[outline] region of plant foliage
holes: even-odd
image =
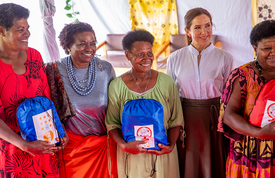
[[[74,0],[66,0],[66,7],[64,9],[70,12],[65,15],[73,20],[72,24],[73,23],[78,22],[80,21],[75,17],[79,14],[81,14],[77,11],[74,11],[74,8],[75,4]]]

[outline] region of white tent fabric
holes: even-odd
[[[46,41],[47,50],[49,53],[47,60],[45,56],[44,60],[47,61],[56,61],[60,59],[60,57],[58,47],[56,41],[56,37],[55,30],[53,24],[53,18],[55,11],[54,0],[39,0],[40,4],[40,8],[42,16],[43,21],[44,29],[43,28],[45,43]]]
[[[76,16],[81,22],[85,22],[91,24],[95,32],[96,36],[98,42],[103,42],[106,38],[106,34],[112,33],[121,34],[126,33],[131,30],[131,23],[129,18],[130,14],[130,6],[127,0],[84,0],[75,0],[75,5],[74,10],[80,12],[80,14]],[[63,9],[66,5],[65,0],[56,0],[55,3],[56,8],[56,12],[54,18],[54,26],[56,30],[57,36],[58,36],[65,24],[71,23],[73,21],[65,15],[69,12]],[[61,58],[66,56],[63,49],[59,45],[59,49]],[[104,52],[100,50],[96,54],[101,54]],[[57,42],[59,40],[56,38]]]
[[[253,60],[253,50],[249,42],[249,35],[252,28],[252,23],[251,0],[232,0],[228,1],[214,0],[203,0],[205,1],[197,0],[177,0],[179,25],[179,33],[184,33],[184,14],[190,9],[196,7],[202,7],[208,10],[212,14],[214,26],[213,30],[213,34],[219,35],[219,40],[223,41],[223,49],[227,51],[233,55],[235,59],[235,67],[237,67],[252,60]],[[75,10],[81,12],[77,18],[81,21],[89,23],[92,25],[95,31],[98,43],[106,39],[106,34],[111,33],[127,33],[131,28],[131,23],[129,19],[130,13],[128,0],[81,0],[77,0]],[[47,47],[42,45],[43,40],[39,39],[43,37],[42,32],[43,26],[41,22],[33,21],[31,16],[29,20],[31,35],[29,42],[29,44],[40,51],[45,61],[50,58],[46,48]],[[56,11],[53,21],[57,36],[64,26],[66,24],[70,23],[70,19],[66,15],[67,12],[64,9],[66,1],[64,0],[55,1]],[[29,0],[0,0],[0,3],[7,2],[14,2],[22,5],[30,9],[32,16],[37,13],[37,1]],[[55,49],[59,48],[60,56],[62,57],[66,56],[63,49],[58,45]],[[100,54],[100,50],[96,53]],[[57,37],[54,38],[58,41]]]
[[[232,54],[235,59],[234,67],[237,67],[252,60],[253,60],[253,50],[249,40],[249,35],[252,28],[252,19],[251,0],[241,0],[243,1],[235,0],[226,1],[214,0],[207,0],[203,1],[199,0],[177,0],[177,7],[179,23],[179,33],[184,33],[184,14],[190,9],[196,7],[201,7],[207,9],[212,15],[214,25],[213,34],[219,35],[219,40],[223,41],[223,49]],[[87,22],[91,24],[95,30],[98,42],[104,41],[107,33],[127,33],[131,28],[131,22],[129,19],[130,13],[128,0],[103,0],[99,1],[95,0],[89,0],[89,4],[86,0],[78,0],[77,3],[78,9],[81,9],[79,20]]]
[[[99,1],[93,0],[88,0],[92,9],[95,14],[102,23],[104,26],[108,31],[108,33],[124,33],[130,30],[131,28],[131,22],[129,18],[130,14],[130,6],[128,2],[130,0],[115,0],[117,1],[103,0]],[[80,0],[83,5],[87,0]]]

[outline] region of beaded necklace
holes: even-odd
[[[91,93],[94,88],[96,80],[96,76],[97,74],[95,68],[96,63],[94,58],[91,60],[88,69],[88,78],[84,80],[79,80],[77,76],[76,75],[72,62],[71,55],[68,59],[67,57],[67,62],[66,64],[68,76],[71,84],[76,93],[77,93],[82,96],[86,96]],[[85,83],[87,83],[87,85],[85,86],[81,85]]]
[[[258,67],[259,73],[264,84],[268,82],[267,81],[263,75],[262,72],[262,68],[259,64],[257,60],[255,62],[257,69]]]

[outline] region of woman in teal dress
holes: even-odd
[[[109,87],[109,99],[108,108],[105,120],[109,134],[114,139],[117,144],[117,160],[118,174],[119,178],[124,177],[150,177],[164,178],[169,177],[178,178],[179,174],[176,142],[179,135],[183,139],[184,132],[183,127],[184,124],[182,110],[179,96],[177,88],[174,83],[173,79],[167,75],[151,69],[154,58],[152,51],[152,46],[155,38],[148,32],[144,30],[136,30],[128,33],[124,38],[122,42],[126,57],[132,63],[132,69],[112,81]],[[167,140],[170,144],[166,145],[162,144],[158,144],[160,150],[147,149],[139,146],[148,143],[145,141],[133,141],[127,142],[123,139],[122,126],[122,116],[125,103],[132,100],[141,98],[146,99],[152,99],[158,102],[162,105],[164,113],[163,121],[165,130],[167,135]]]

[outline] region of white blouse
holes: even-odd
[[[201,57],[199,67],[198,64],[198,58],[199,52],[191,45],[180,49],[172,53],[168,58],[167,71],[166,73],[171,76],[174,80],[176,84],[179,91],[180,97],[191,99],[206,99],[218,97],[222,95],[224,85],[233,67],[233,62],[234,60],[232,55],[225,51],[216,47],[212,44],[201,52]]]

